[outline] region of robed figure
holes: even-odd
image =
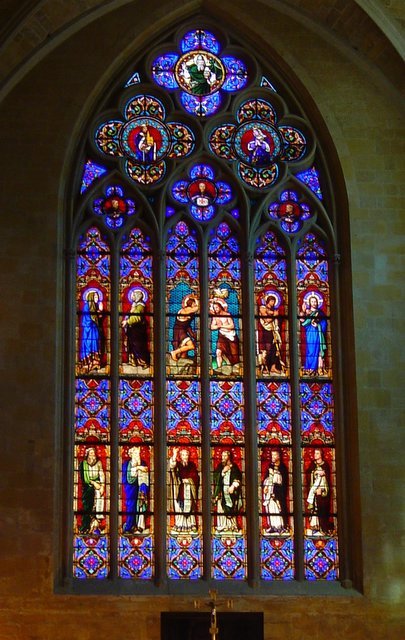
[[[145,312],[146,308],[145,301],[145,292],[141,289],[135,289],[130,293],[131,303],[130,313],[123,319],[122,326],[126,332],[127,344],[128,361],[130,365],[137,366],[141,366],[144,370],[150,366],[150,353],[148,343],[148,329]]]
[[[239,467],[233,460],[232,452],[228,450],[223,450],[221,456],[221,461],[216,467],[214,471],[214,485],[213,500],[216,507],[217,518],[216,519],[216,530],[218,533],[225,532],[239,532],[237,517],[242,508],[242,473]]]
[[[86,451],[84,459],[80,462],[79,469],[79,473],[81,482],[82,500],[82,507],[83,513],[80,533],[98,533],[100,523],[104,517],[104,503],[105,481],[105,475],[102,463],[98,456],[94,447],[89,447]]]
[[[263,503],[264,509],[267,515],[267,524],[266,533],[273,534],[287,533],[288,529],[288,515],[287,506],[288,484],[288,469],[282,460],[278,450],[271,451],[271,459],[263,485]]]
[[[327,347],[326,337],[327,325],[327,320],[325,314],[319,307],[318,296],[312,295],[308,298],[308,302],[304,302],[302,306],[302,314],[300,321],[305,331],[305,340],[304,373],[308,375],[325,375],[325,355]]]
[[[82,366],[87,371],[98,369],[102,366],[102,359],[105,348],[105,338],[103,328],[103,306],[100,293],[95,290],[86,291],[82,314],[81,315],[81,336],[79,353]]]
[[[314,448],[313,459],[306,470],[307,496],[307,508],[310,514],[309,520],[310,528],[312,535],[329,535],[333,529],[333,525],[331,521],[331,472],[329,463],[324,459],[324,455],[321,448]]]
[[[146,529],[145,515],[147,511],[149,488],[149,475],[148,466],[145,460],[141,458],[140,446],[133,446],[128,451],[130,458],[123,463],[122,478],[124,493],[126,520],[123,527],[125,533],[137,532],[141,533]]]
[[[169,466],[172,501],[174,507],[175,517],[175,524],[171,531],[174,533],[188,533],[197,531],[197,525],[196,516],[198,495],[200,479],[196,464],[190,458],[189,450],[185,448],[173,447],[172,455],[169,459]]]

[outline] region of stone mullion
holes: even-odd
[[[300,376],[298,345],[298,320],[297,316],[298,300],[296,285],[297,280],[296,263],[297,239],[295,239],[291,251],[289,275],[289,306],[290,328],[289,334],[290,348],[290,373],[291,395],[291,417],[292,439],[293,485],[294,540],[295,572],[295,578],[299,581],[304,581],[304,538],[303,505],[302,467],[301,452],[301,441],[300,398],[299,394]]]
[[[66,340],[67,348],[66,356],[65,381],[65,386],[68,390],[68,395],[66,399],[65,424],[71,425],[67,458],[63,460],[62,468],[69,470],[63,474],[63,490],[61,500],[61,506],[62,510],[68,509],[69,517],[67,518],[68,528],[66,543],[66,557],[62,557],[64,568],[63,574],[69,583],[72,581],[73,544],[74,530],[74,495],[75,433],[75,409],[76,375],[75,371],[76,355],[76,343],[75,334],[77,318],[76,303],[76,249],[66,249],[65,256],[65,266],[68,279],[66,290],[67,299],[70,303],[67,318],[68,335]],[[70,482],[65,483],[68,477]]]
[[[250,586],[257,589],[260,573],[260,551],[258,545],[259,537],[258,502],[258,461],[256,415],[256,404],[257,400],[256,385],[255,354],[255,334],[254,307],[252,303],[254,296],[254,258],[252,252],[246,252],[242,259],[243,305],[242,319],[243,323],[243,351],[244,355],[243,372],[245,407],[245,464],[247,545],[248,555],[248,578]]]
[[[200,376],[201,386],[201,448],[202,462],[201,466],[202,478],[202,521],[203,543],[203,574],[206,580],[211,580],[212,555],[211,546],[212,531],[211,512],[211,453],[210,430],[210,380],[209,371],[210,367],[208,305],[209,288],[207,247],[206,238],[201,247],[200,258],[200,296],[201,300],[200,309],[200,360],[201,372]]]
[[[110,332],[110,354],[111,362],[110,366],[111,402],[110,410],[111,414],[110,429],[110,564],[110,574],[114,580],[118,577],[118,555],[119,535],[118,531],[119,497],[119,421],[118,417],[119,405],[119,325],[119,262],[120,256],[118,243],[112,245],[110,269],[111,277]]]
[[[166,550],[167,546],[167,489],[166,478],[167,474],[166,425],[166,386],[167,382],[166,375],[166,289],[165,285],[166,271],[166,253],[164,249],[160,249],[155,255],[154,266],[155,299],[154,310],[154,349],[154,408],[155,412],[154,429],[154,528],[155,581],[158,587],[164,588],[167,584]]]

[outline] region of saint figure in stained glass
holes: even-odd
[[[148,329],[145,315],[146,291],[140,288],[135,288],[130,291],[129,297],[131,304],[130,312],[121,323],[126,333],[128,358],[128,363],[133,366],[140,366],[146,370],[150,365],[150,354],[148,344]]]
[[[181,307],[176,316],[173,329],[173,337],[172,341],[173,349],[170,354],[172,359],[176,361],[182,358],[189,358],[195,354],[196,343],[196,335],[192,325],[196,314],[199,308],[199,304],[197,298],[192,295],[186,295],[182,300]]]
[[[275,449],[271,451],[271,459],[263,485],[263,502],[264,510],[267,515],[267,524],[266,533],[271,534],[280,534],[289,532],[287,514],[288,476],[288,470],[281,458],[279,450]]]
[[[175,513],[175,524],[172,529],[172,533],[182,533],[197,532],[196,514],[199,485],[199,474],[195,462],[190,459],[190,451],[186,448],[173,447],[172,454],[169,460],[169,464],[173,504]]]
[[[249,152],[249,159],[252,164],[265,165],[269,164],[271,160],[271,147],[269,142],[266,138],[266,133],[258,127],[253,127],[251,131],[252,135],[252,139],[247,144],[247,148]]]
[[[82,511],[83,509],[82,523],[80,529],[80,533],[100,533],[100,523],[103,518],[104,504],[105,476],[101,460],[98,458],[95,447],[90,447],[86,450],[84,459],[80,462],[79,469],[80,477],[82,485]]]
[[[233,460],[233,456],[231,450],[223,450],[221,456],[221,461],[216,467],[214,473],[214,490],[213,499],[216,506],[216,532],[221,533],[239,532],[240,528],[238,524],[237,517],[242,508],[242,473],[238,465]]]
[[[327,322],[326,317],[320,306],[320,301],[322,305],[322,298],[318,293],[311,292],[304,300],[302,307],[302,315],[300,321],[305,331],[305,350],[304,373],[308,375],[324,375],[325,371],[324,358],[326,350],[326,336]]]
[[[206,207],[210,205],[214,200],[216,195],[213,191],[213,184],[208,181],[202,181],[200,180],[195,183],[191,183],[189,187],[190,199],[196,206],[201,207]]]
[[[234,366],[239,364],[240,360],[239,341],[235,326],[235,322],[228,309],[228,305],[225,299],[228,295],[229,289],[218,289],[214,291],[214,296],[210,300],[210,304],[211,322],[210,327],[212,331],[217,331],[217,336],[215,352],[216,362],[216,369],[218,373],[226,373],[231,372]]]
[[[81,316],[81,326],[82,330],[80,346],[80,360],[84,369],[88,371],[100,368],[105,346],[105,339],[103,329],[103,310],[102,295],[100,291],[96,289],[90,289],[85,292],[83,310]]]
[[[186,54],[180,58],[176,66],[175,73],[178,84],[188,93],[199,96],[209,95],[221,87],[225,79],[225,72],[223,64],[218,57],[209,52],[199,51],[193,51]]]
[[[285,364],[281,359],[281,347],[282,343],[278,313],[278,308],[280,305],[280,296],[275,292],[267,292],[264,299],[262,299],[259,308],[258,337],[259,352],[258,359],[261,374],[281,374],[285,368]]]
[[[310,534],[319,536],[324,535],[329,535],[333,529],[330,516],[331,506],[331,470],[328,461],[324,459],[323,449],[319,448],[315,448],[313,454],[313,458],[306,470],[306,479],[308,492],[306,500],[307,504],[307,508],[310,514],[309,521]]]
[[[155,139],[147,124],[143,124],[140,129],[135,138],[136,154],[138,159],[145,163],[155,162],[156,158],[157,144]]]
[[[138,532],[143,533],[146,527],[145,514],[148,506],[149,484],[149,472],[147,464],[145,460],[141,458],[141,450],[140,446],[133,446],[127,451],[130,458],[124,462],[122,471],[123,477],[122,479],[124,488],[126,520],[122,530],[126,533]]]

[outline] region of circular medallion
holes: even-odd
[[[291,201],[287,201],[281,203],[278,207],[278,217],[284,221],[291,223],[295,222],[297,220],[301,217],[301,210],[299,204],[295,202]]]
[[[187,192],[190,202],[198,207],[204,208],[210,206],[215,200],[217,195],[217,191],[215,185],[211,181],[201,178],[191,182],[188,187]]]
[[[121,132],[120,141],[123,152],[125,156],[136,159],[138,163],[147,164],[152,164],[160,161],[166,156],[170,149],[171,143],[171,137],[167,128],[162,122],[149,117],[140,117],[131,120],[125,124]]]
[[[112,196],[107,199],[104,203],[103,209],[105,214],[112,216],[121,214],[126,212],[127,207],[125,201],[121,198],[116,196]]]
[[[241,160],[247,164],[258,167],[269,166],[280,154],[283,148],[282,138],[274,127],[266,122],[256,121],[250,121],[243,124],[236,130],[234,140],[234,147],[237,154]]]
[[[206,96],[211,94],[218,90],[223,85],[226,76],[226,72],[223,64],[219,58],[213,54],[209,52],[201,50],[194,50],[187,53],[180,58],[176,64],[175,69],[175,73],[176,79],[180,87],[187,93],[196,96]]]

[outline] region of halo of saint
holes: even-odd
[[[272,289],[267,289],[261,292],[259,299],[259,304],[264,305],[268,302],[269,297],[273,297],[275,300],[274,305],[274,309],[278,309],[282,303],[283,301],[282,295],[275,289],[271,288]]]
[[[323,305],[324,301],[324,299],[321,293],[317,290],[311,290],[307,292],[303,298],[303,303],[305,303],[308,308],[311,306],[310,300],[312,296],[313,297],[317,300],[318,306],[320,309]]]

